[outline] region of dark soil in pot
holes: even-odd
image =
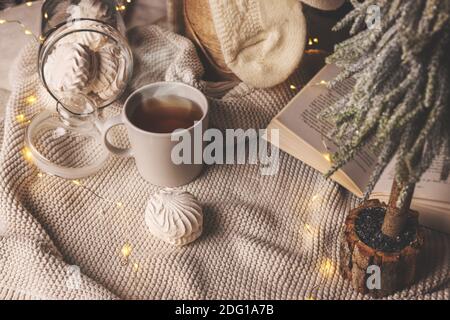
[[[405,227],[405,229],[401,235],[394,239],[384,235],[381,231],[385,215],[386,209],[382,207],[369,207],[371,208],[366,208],[360,213],[355,222],[355,230],[360,239],[367,245],[378,251],[389,252],[398,252],[411,244],[416,240],[417,226],[410,220]]]

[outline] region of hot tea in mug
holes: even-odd
[[[146,98],[142,96],[140,100],[138,95],[133,101],[133,105],[128,112],[128,116],[131,122],[137,127],[147,132],[160,133],[171,133],[179,129],[188,129],[193,126],[196,122],[201,120],[203,116],[203,111],[201,107],[192,100],[174,95],[168,95],[156,97]]]
[[[203,164],[193,161],[189,163],[175,164],[172,158],[172,152],[179,142],[172,138],[185,134],[189,135],[193,151],[196,145],[200,147],[200,154],[204,150],[203,134],[208,128],[209,107],[206,97],[198,90],[183,83],[161,82],[145,86],[132,94],[125,103],[122,114],[110,119],[102,126],[103,140],[107,148],[114,154],[125,157],[134,157],[139,172],[144,179],[155,185],[166,187],[175,187],[187,184],[195,179],[202,172]],[[116,147],[109,142],[107,137],[109,129],[118,125],[125,125],[131,145],[130,149],[121,149]],[[199,132],[198,136],[193,132]]]

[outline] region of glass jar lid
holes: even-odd
[[[61,99],[57,107],[57,112],[44,111],[35,116],[28,127],[25,137],[25,143],[31,153],[36,166],[45,173],[68,179],[78,179],[87,177],[94,174],[100,170],[110,155],[103,143],[101,133],[97,126],[97,109],[94,103],[86,97],[81,95],[69,95]]]

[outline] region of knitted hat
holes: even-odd
[[[299,64],[305,50],[307,26],[302,10],[302,4],[297,0],[261,0],[209,0],[213,21],[226,64],[231,71],[244,82],[255,87],[271,87],[285,81]],[[333,10],[342,4],[345,0],[305,0],[304,2],[320,9]]]
[[[299,0],[279,0],[275,1],[243,0],[230,1],[226,0],[209,0],[217,35],[221,44],[222,50],[227,66],[244,82],[257,87],[268,87],[273,86],[283,81],[289,76],[299,63],[304,51],[306,35],[306,24]]]

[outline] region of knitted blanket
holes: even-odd
[[[144,210],[149,196],[160,189],[141,180],[132,159],[111,158],[98,175],[79,181],[69,181],[42,173],[23,154],[23,140],[27,123],[20,115],[28,119],[43,109],[54,108],[55,103],[40,85],[36,65],[37,45],[31,44],[21,52],[12,70],[11,79],[13,89],[7,105],[0,156],[0,298],[43,299],[302,299],[370,299],[354,291],[338,272],[338,241],[345,216],[357,202],[355,198],[332,182],[325,180],[320,173],[284,153],[280,152],[280,170],[276,176],[262,176],[258,165],[216,165],[208,167],[199,179],[183,188],[197,197],[203,206],[205,217],[204,233],[200,239],[187,247],[177,248],[160,241],[148,232],[144,219]],[[135,54],[136,66],[131,89],[159,80],[182,81],[208,92],[212,85],[201,81],[203,70],[193,45],[185,38],[152,26],[130,32],[130,41]],[[213,126],[220,128],[264,128],[276,114],[295,94],[290,85],[299,87],[307,82],[306,67],[295,73],[287,83],[271,89],[257,91],[241,83],[220,98],[210,98]],[[428,230],[424,259],[424,271],[415,285],[389,298],[419,299],[450,299],[450,237]],[[121,104],[117,103],[107,110],[111,114],[119,112]],[[125,139],[123,132],[117,132],[119,138]]]

